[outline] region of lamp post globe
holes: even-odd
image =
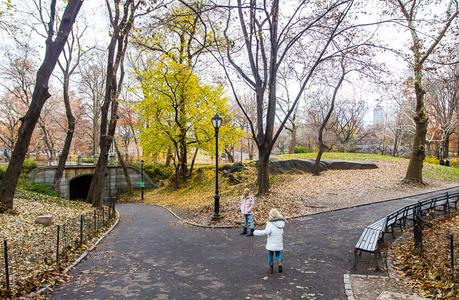
[[[220,219],[219,210],[220,205],[219,204],[220,197],[219,194],[218,170],[218,132],[220,127],[222,123],[222,119],[217,113],[212,119],[212,124],[215,130],[216,152],[215,154],[216,160],[215,188],[214,203],[214,212],[212,218],[213,221],[216,221]]]

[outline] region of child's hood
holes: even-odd
[[[285,220],[283,219],[276,219],[268,221],[273,224],[275,226],[280,229],[284,228],[285,224]]]

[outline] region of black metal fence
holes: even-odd
[[[114,202],[112,203],[82,214],[79,217],[67,220],[64,224],[60,224],[49,226],[44,226],[39,229],[39,238],[36,237],[37,233],[34,232],[35,237],[27,238],[33,234],[25,233],[16,239],[5,240],[1,241],[0,281],[0,298],[10,295],[14,295],[18,291],[31,291],[36,288],[36,279],[60,271],[71,262],[90,245],[92,240],[96,239],[99,235],[100,231],[112,223],[116,214]]]

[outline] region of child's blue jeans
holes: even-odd
[[[251,214],[244,214],[245,221],[244,226],[246,228],[247,228],[249,224],[250,226],[251,227],[249,228],[254,229],[254,222],[253,215]]]
[[[269,266],[272,266],[273,264],[274,254],[276,257],[279,264],[280,261],[281,263],[283,258],[282,251],[272,251],[268,250],[268,260]]]

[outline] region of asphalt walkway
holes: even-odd
[[[248,238],[239,235],[239,229],[204,229],[182,224],[164,209],[155,206],[139,204],[124,204],[117,207],[121,214],[120,222],[113,232],[81,263],[71,271],[72,278],[69,282],[55,289],[51,299],[346,299],[343,283],[343,274],[351,271],[353,263],[353,248],[364,227],[400,207],[417,201],[426,196],[418,196],[393,201],[309,216],[286,222],[284,242],[285,252],[284,273],[268,274],[264,237]],[[366,273],[373,268],[371,255],[364,255],[357,271]]]

